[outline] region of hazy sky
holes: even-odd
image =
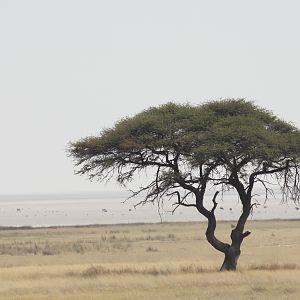
[[[300,126],[299,116],[300,104],[300,1],[287,0],[215,1],[135,0],[78,1],[54,0],[27,1],[0,0],[0,132],[1,136],[0,157],[0,194],[80,192],[91,192],[115,189],[114,183],[107,186],[96,183],[90,183],[86,178],[73,175],[73,165],[71,159],[66,157],[65,148],[68,142],[89,135],[98,133],[101,128],[110,126],[121,117],[134,114],[149,106],[161,104],[169,101],[199,103],[206,100],[230,97],[244,97],[272,110],[279,116]]]

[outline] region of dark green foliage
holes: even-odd
[[[298,164],[300,160],[300,131],[292,125],[277,118],[270,112],[242,99],[228,99],[209,102],[202,105],[194,106],[187,104],[182,105],[173,103],[168,103],[158,107],[152,107],[130,118],[125,118],[118,122],[113,128],[104,130],[99,136],[86,138],[71,144],[69,150],[70,155],[74,157],[79,167],[78,173],[88,173],[91,177],[106,178],[116,172],[118,182],[123,183],[132,178],[135,171],[148,167],[155,166],[167,167],[168,163],[167,159],[172,160],[179,154],[178,161],[184,164],[193,171],[201,166],[222,166],[226,172],[235,168],[241,173],[242,177],[249,175],[249,166],[256,170],[268,167],[281,167],[289,161]]]

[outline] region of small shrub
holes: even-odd
[[[101,275],[107,275],[111,273],[110,270],[101,266],[92,266],[87,269],[81,272],[81,275],[84,277],[95,277]]]
[[[169,234],[168,237],[170,239],[175,239],[175,235],[173,234]]]
[[[44,255],[55,255],[59,253],[59,250],[57,248],[53,247],[51,247],[47,242],[41,252],[43,256]]]
[[[192,264],[191,265],[183,266],[180,267],[180,272],[185,273],[202,273],[206,271],[201,267],[196,266]]]
[[[158,249],[155,247],[153,247],[149,246],[146,250],[148,252],[158,252]]]
[[[263,287],[253,287],[252,290],[253,291],[256,293],[261,293],[266,291],[267,289]]]
[[[76,242],[72,245],[72,250],[77,253],[84,254],[85,251],[84,246],[83,244],[78,241]]]

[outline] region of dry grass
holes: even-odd
[[[163,300],[180,299],[300,299],[300,248],[299,229],[300,221],[261,221],[249,223],[248,229],[252,231],[252,235],[245,241],[238,272],[220,273],[218,270],[224,257],[210,248],[204,237],[205,223],[190,223],[98,226],[63,228],[0,230],[0,299],[110,299],[114,300],[151,299]],[[227,238],[231,228],[230,221],[219,224],[218,235],[222,238]]]

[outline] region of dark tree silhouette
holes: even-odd
[[[215,249],[224,253],[225,257],[221,270],[235,270],[241,251],[241,245],[245,237],[249,236],[250,232],[245,230],[245,225],[253,206],[253,190],[255,185],[261,184],[265,191],[266,199],[272,191],[272,183],[276,182],[280,187],[284,201],[291,200],[299,203],[300,187],[300,131],[294,126],[276,117],[270,112],[242,99],[227,99],[194,106],[187,104],[182,105],[170,103],[157,107],[152,107],[132,117],[120,120],[113,128],[103,130],[99,136],[85,138],[69,145],[68,152],[76,160],[76,174],[86,174],[91,178],[95,177],[101,180],[109,180],[115,176],[118,183],[125,185],[134,178],[135,173],[145,169],[155,169],[153,181],[132,194],[146,193],[143,203],[158,201],[158,203],[172,199],[178,206],[193,207],[209,221],[206,232],[207,240]],[[239,196],[242,206],[242,211],[235,227],[231,232],[231,244],[224,243],[215,236],[216,224],[215,211],[217,207],[218,190],[234,189]],[[211,207],[205,207],[204,202],[208,189],[214,186],[217,190],[211,200]]]

